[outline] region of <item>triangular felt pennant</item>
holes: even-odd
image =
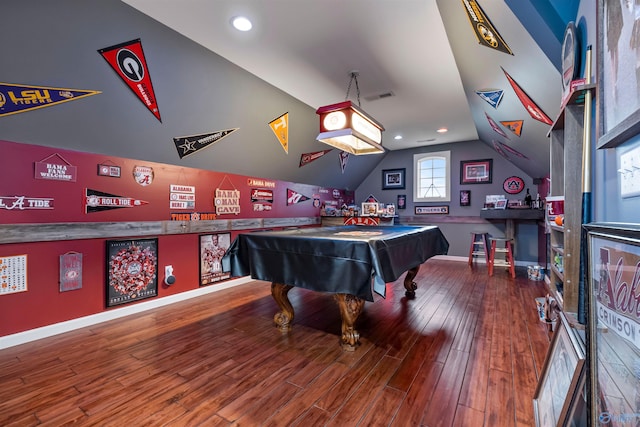
[[[91,213],[115,209],[136,207],[148,204],[147,201],[126,197],[125,197],[86,188],[85,191],[85,213]]]
[[[349,153],[342,151],[339,154],[340,165],[342,173],[344,173],[349,157]]]
[[[269,125],[274,133],[278,139],[282,147],[288,155],[288,112],[269,122]]]
[[[98,51],[127,85],[130,89],[160,122],[161,119],[150,76],[140,39],[130,41],[98,50]]]
[[[518,151],[508,145],[501,142],[498,142],[498,143],[504,151],[507,151],[517,157],[523,158],[529,160],[529,158],[525,155]]]
[[[101,93],[100,91],[71,89],[52,87],[0,83],[0,117],[28,111],[51,106],[66,102],[72,101],[93,95]]]
[[[497,109],[503,97],[504,91],[499,89],[486,89],[484,90],[480,90],[476,91],[476,95],[477,94],[490,105],[494,108]]]
[[[301,155],[299,167],[301,167],[323,156],[333,150],[331,149],[327,149],[325,150],[308,153],[304,153]]]
[[[499,134],[504,137],[508,139],[509,139],[505,132],[500,127],[486,112],[485,115],[492,129]]]
[[[511,131],[515,134],[520,137],[522,132],[523,120],[516,120],[514,121],[500,121],[500,122],[503,126]]]
[[[477,38],[479,43],[487,47],[509,54],[513,55],[511,50],[502,38],[497,30],[493,25],[480,6],[475,0],[462,0],[463,7],[467,13],[467,16]]]
[[[305,196],[302,194],[288,188],[287,189],[287,200],[286,205],[288,206],[290,205],[299,203],[310,199],[309,197]]]
[[[239,128],[230,129],[219,131],[203,134],[178,137],[173,138],[179,157],[181,158],[194,153],[202,149],[219,141]]]
[[[531,117],[546,124],[551,125],[553,124],[552,120],[548,117],[515,81],[502,67],[504,73],[517,96]]]

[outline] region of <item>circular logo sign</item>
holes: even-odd
[[[516,176],[512,176],[508,178],[503,182],[503,188],[506,193],[511,194],[517,194],[521,192],[524,188],[525,185],[524,180]]]

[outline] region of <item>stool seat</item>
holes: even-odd
[[[489,276],[493,276],[494,267],[508,267],[511,277],[515,279],[515,262],[513,256],[513,239],[501,237],[490,237],[490,243],[491,247],[489,255],[489,266],[488,268]],[[501,258],[496,258],[496,253],[500,254]]]
[[[489,261],[489,249],[488,238],[489,234],[487,232],[477,231],[471,231],[471,243],[469,251],[468,264],[470,267],[477,256],[484,256],[487,265]]]

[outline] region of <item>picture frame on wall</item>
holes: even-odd
[[[578,340],[564,313],[560,311],[558,320],[559,324],[555,331],[543,366],[538,384],[533,399],[535,423],[536,427],[553,427],[565,425],[575,393],[579,383],[581,373],[585,366],[585,351],[584,344]]]
[[[397,208],[398,210],[402,210],[406,209],[406,194],[402,194],[397,196]]]
[[[591,425],[622,425],[628,423],[635,425],[638,418],[638,403],[640,399],[640,341],[637,336],[640,329],[640,313],[637,308],[637,293],[636,287],[640,271],[640,224],[606,223],[592,223],[585,226],[587,233],[588,264],[586,268],[588,284],[585,288],[590,290],[587,294],[589,350],[589,381],[590,415]]]
[[[634,36],[635,25],[624,25],[625,18],[630,12],[623,7],[620,0],[598,0],[598,31],[597,79],[601,122],[597,144],[597,148],[611,148],[619,145],[640,132],[640,71],[636,67],[636,61],[621,61],[622,50],[625,46],[634,50],[640,49],[640,40],[636,40]],[[629,22],[633,24],[634,16],[629,16]]]
[[[460,206],[470,206],[470,190],[460,190]]]
[[[157,296],[158,292],[158,238],[148,239],[112,240],[106,240],[106,303],[107,307],[115,306]]]
[[[460,184],[481,184],[492,183],[492,165],[493,159],[484,159],[480,160],[460,161]]]
[[[201,287],[225,280],[230,279],[231,275],[230,271],[226,271],[222,264],[222,259],[227,250],[230,246],[231,242],[231,233],[218,233],[216,234],[205,234],[199,236],[199,267],[199,283]]]
[[[405,189],[406,183],[405,185],[406,168],[399,168],[395,169],[386,169],[382,171],[382,190],[395,189]]]

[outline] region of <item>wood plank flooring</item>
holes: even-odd
[[[489,277],[485,266],[432,258],[420,268],[416,298],[407,300],[401,280],[388,285],[387,298],[368,303],[356,324],[362,344],[355,352],[343,352],[339,346],[340,318],[338,307],[331,296],[295,288],[288,293],[295,310],[292,332],[282,335],[272,323],[277,307],[271,296],[269,283],[257,281],[150,311],[0,351],[0,426],[72,425],[113,426],[394,426],[533,427],[532,399],[550,340],[548,329],[538,320],[534,298],[544,295],[544,282],[528,281],[524,270],[514,280],[501,268]]]

